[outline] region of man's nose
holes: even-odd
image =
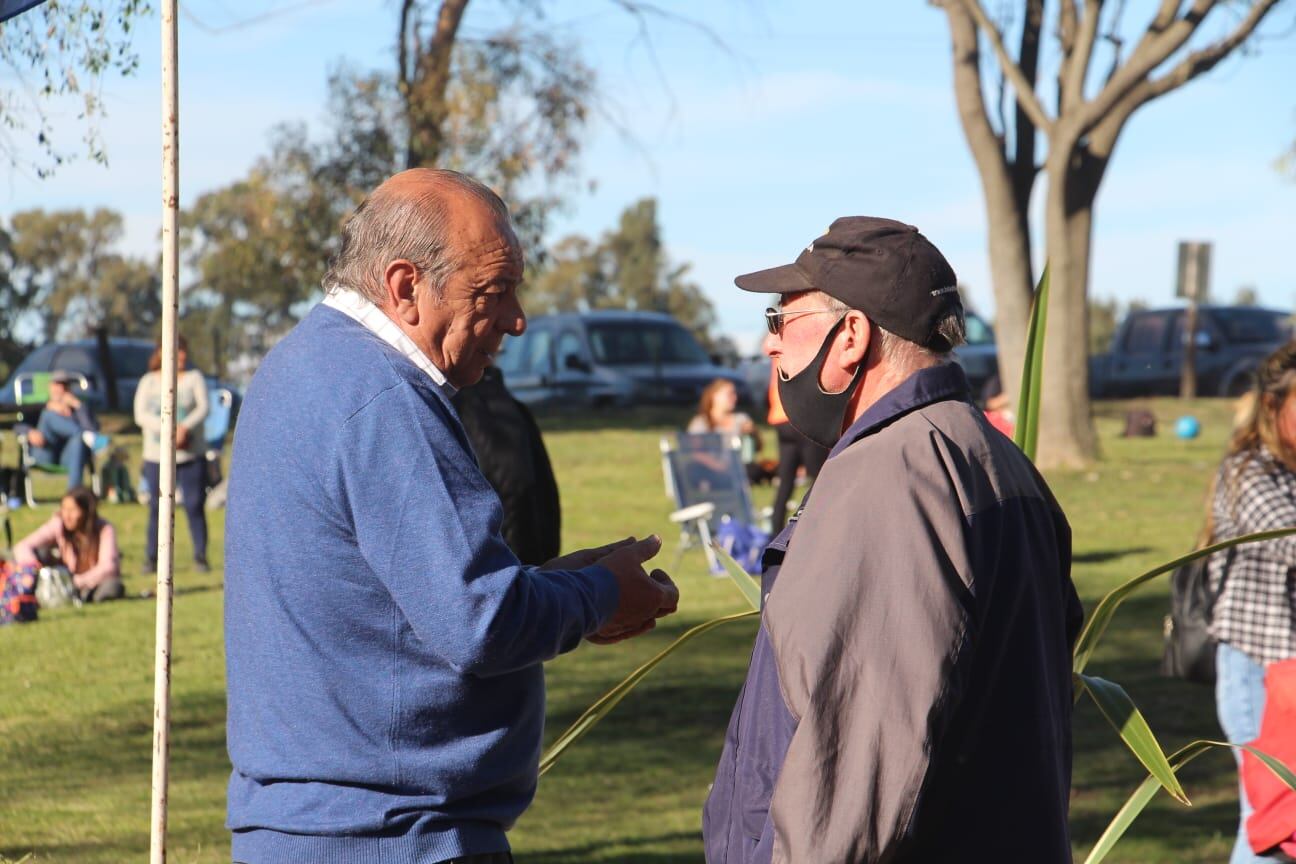
[[[768,356],[772,356],[779,346],[781,341],[779,337],[768,332],[763,339],[761,345],[761,352]]]
[[[515,297],[512,302],[514,307],[507,311],[504,317],[504,329],[507,334],[517,337],[523,334],[526,328],[526,316],[519,300]]]

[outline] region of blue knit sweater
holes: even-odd
[[[501,510],[497,497],[482,476],[446,394],[406,358],[344,313],[319,306],[265,357],[246,396],[234,444],[226,528],[225,625],[228,690],[228,747],[233,768],[227,800],[235,861],[418,864],[508,849],[505,833],[534,796],[545,709],[542,662],[574,647],[610,615],[619,599],[613,575],[599,566],[573,572],[540,572],[522,567],[500,537]]]

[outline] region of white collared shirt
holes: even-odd
[[[426,374],[438,386],[446,391],[447,396],[453,396],[457,389],[448,382],[443,372],[437,368],[422,350],[385,313],[369,300],[352,289],[339,288],[327,293],[322,303],[349,316],[400,352]]]

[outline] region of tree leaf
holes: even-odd
[[[1162,784],[1154,776],[1148,776],[1134,791],[1106,828],[1085,860],[1083,864],[1100,864],[1112,850],[1133,822],[1152,799]],[[1212,748],[1231,748],[1237,745],[1211,740],[1199,740],[1190,743],[1167,758],[1175,773],[1193,759]],[[1296,774],[1277,759],[1250,745],[1242,745],[1242,749],[1250,751],[1275,773],[1290,788],[1296,791]]]
[[[738,589],[754,610],[760,611],[761,606],[761,584],[731,557],[724,548],[712,540],[712,546],[728,575]]]
[[[1033,462],[1037,451],[1044,351],[1049,290],[1049,268],[1047,262],[1036,288],[1027,332],[1020,393],[1017,405],[1017,421],[1015,442]]]
[[[760,614],[754,610],[714,619],[694,627],[684,633],[663,650],[638,668],[593,704],[566,730],[555,741],[544,753],[540,761],[539,775],[544,775],[562,757],[569,747],[581,738],[601,720],[656,666],[690,640],[718,626],[728,623],[756,617]]]
[[[1172,797],[1186,805],[1191,804],[1146,720],[1123,687],[1106,679],[1076,674],[1074,679],[1078,689],[1088,692],[1101,712],[1135,756]]]
[[[1296,534],[1296,526],[1253,533],[1215,543],[1174,559],[1137,576],[1109,592],[1095,607],[1088,619],[1077,641],[1073,654],[1073,670],[1077,675],[1083,672],[1119,605],[1137,588],[1156,577],[1173,571],[1184,564],[1220,550],[1243,544],[1273,539]]]

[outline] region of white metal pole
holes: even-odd
[[[178,146],[179,140],[177,0],[161,0],[162,67],[162,215],[162,336],[161,373],[162,383],[160,467],[158,489],[151,491],[157,496],[159,511],[157,561],[155,677],[150,864],[165,864],[169,765],[169,721],[173,596],[173,551],[175,506],[176,378],[178,291]]]

